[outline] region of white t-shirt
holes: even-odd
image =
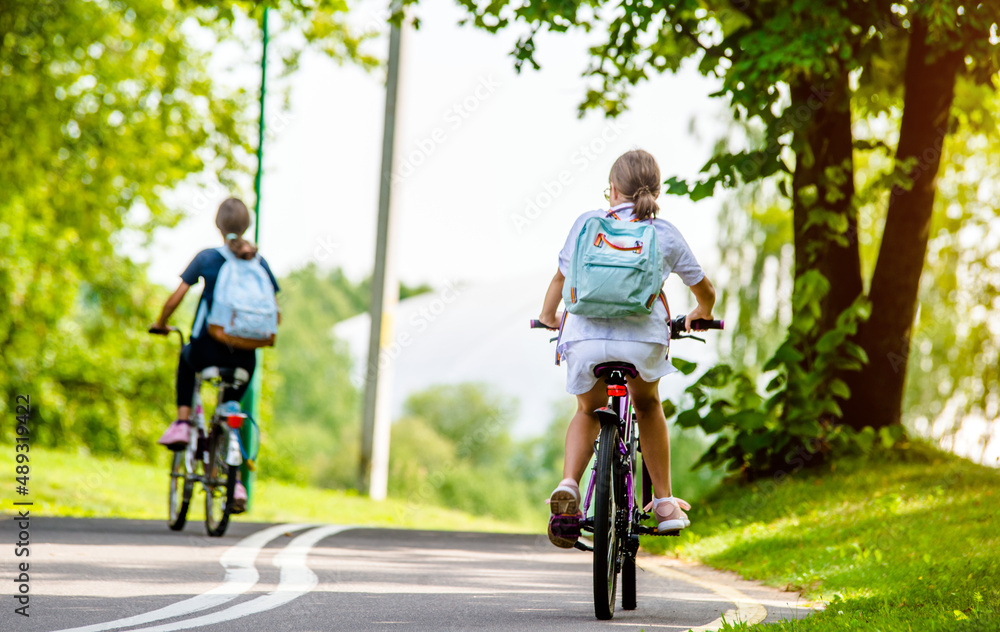
[[[582,340],[619,340],[669,344],[669,331],[666,323],[668,314],[661,301],[655,301],[651,315],[641,314],[619,318],[597,318],[568,314],[560,340],[560,353],[566,344]],[[663,273],[664,282],[671,272],[677,274],[687,286],[695,285],[703,279],[705,275],[688,245],[676,227],[663,219],[653,219],[652,223],[656,230],[658,248],[664,260]],[[574,222],[564,246],[559,254],[558,267],[565,277],[568,273],[568,267],[584,222],[591,217],[604,217],[612,210],[622,221],[630,221],[633,217],[631,202],[615,206],[609,211],[597,210],[584,213]]]

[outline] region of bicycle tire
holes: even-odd
[[[185,465],[186,451],[177,451],[173,453],[168,496],[168,526],[171,530],[178,531],[182,530],[185,526],[193,488],[193,481],[188,478]],[[183,484],[178,483],[183,479]]]
[[[594,512],[594,552],[593,577],[595,616],[601,620],[610,620],[614,614],[620,545],[617,514],[619,500],[615,482],[619,440],[618,427],[612,424],[604,424],[600,432],[596,469],[595,474],[596,478]]]
[[[234,496],[237,477],[235,468],[230,467],[225,460],[228,449],[228,431],[217,425],[213,425],[208,442],[209,460],[204,476],[205,499],[205,523],[208,536],[221,537],[228,527]]]

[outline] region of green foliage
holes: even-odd
[[[242,101],[213,94],[202,56],[177,34],[186,14],[168,11],[158,2],[40,2],[27,4],[6,1],[0,13],[0,129],[0,191],[0,303],[0,414],[4,414],[18,392],[31,395],[40,416],[40,439],[49,444],[71,442],[92,443],[97,451],[147,452],[150,439],[165,418],[171,360],[153,362],[171,353],[144,333],[161,297],[144,280],[145,270],[120,256],[118,249],[124,236],[149,234],[153,228],[174,222],[178,216],[161,201],[163,191],[206,166],[204,156],[217,155],[216,165],[223,175],[240,169],[233,156],[244,147],[235,132]]]
[[[486,385],[469,383],[453,385],[443,385],[410,396],[404,406],[404,415],[425,420],[433,431],[455,446],[457,457],[468,460],[472,465],[486,467],[504,464],[509,460],[512,446],[507,427],[514,417],[516,404],[492,393]]]
[[[1000,179],[993,156],[1000,155],[1000,139],[995,112],[1000,111],[997,91],[959,79],[953,108],[954,128],[946,140],[928,248],[928,263],[921,282],[919,311],[911,337],[898,339],[898,349],[890,357],[893,367],[908,371],[903,421],[912,431],[915,422],[940,421],[939,428],[960,424],[967,414],[994,418],[1000,334],[990,324],[1000,309],[1000,284],[993,273],[1000,232],[992,193],[983,194],[982,183]],[[734,325],[724,339],[732,345],[723,351],[735,368],[754,377],[776,349],[790,320],[792,230],[788,203],[775,195],[773,188],[760,184],[739,190],[723,206],[719,219],[722,280],[718,282],[721,310]],[[868,279],[876,262],[891,187],[904,184],[893,161],[893,149],[898,140],[899,111],[872,113],[871,90],[855,94],[854,109],[869,116],[854,125],[857,192],[853,203],[858,210],[858,240],[863,278]],[[938,418],[945,409],[954,417]]]
[[[530,442],[524,449],[512,441],[507,430],[515,412],[511,404],[482,385],[468,383],[455,385],[441,385],[410,396],[404,406],[404,417],[392,426],[389,495],[421,503],[432,503],[473,513],[519,520],[531,518],[541,519],[544,508],[537,499],[547,497],[533,483],[542,481],[538,474],[551,470],[554,463],[544,461],[557,456],[554,450],[537,450],[537,444]],[[551,479],[541,484],[551,484]]]
[[[218,40],[233,40],[233,22],[248,12],[261,18],[260,3],[205,0],[41,0],[29,3],[0,0],[0,261],[0,416],[7,413],[17,394],[29,394],[37,414],[36,440],[49,445],[85,444],[95,451],[148,457],[165,422],[172,418],[176,347],[146,333],[166,295],[146,280],[146,270],[123,255],[123,244],[148,244],[154,229],[175,225],[182,213],[167,202],[169,192],[184,181],[217,179],[235,192],[252,168],[252,118],[257,113],[247,92],[222,90],[207,74],[208,52],[192,45],[186,36],[201,25],[200,37],[211,30]],[[307,42],[338,59],[371,68],[376,60],[360,50],[366,36],[346,29],[346,1],[271,2],[285,28],[301,28]],[[299,50],[278,46],[285,71],[293,71]],[[353,401],[346,395],[335,414],[343,418]],[[9,437],[9,426],[0,424],[0,438]],[[266,384],[264,406],[270,406],[270,384]]]
[[[719,301],[716,310],[727,317],[727,333],[721,340],[729,345],[720,352],[736,369],[749,371],[755,376],[780,345],[791,317],[790,298],[792,294],[792,224],[788,203],[775,198],[760,186],[743,188],[724,203],[718,219],[718,243],[721,254],[720,279],[713,278],[719,291]]]
[[[677,414],[676,424],[685,428],[699,427],[707,434],[719,435],[695,466],[708,465],[742,473],[745,477],[754,478],[778,471],[801,468],[818,456],[819,460],[872,449],[876,433],[870,427],[859,433],[836,423],[840,413],[838,401],[849,397],[847,386],[839,376],[846,370],[859,370],[868,359],[863,350],[849,340],[868,313],[864,300],[860,299],[838,317],[835,328],[824,332],[819,331],[819,302],[829,285],[818,272],[812,271],[800,276],[787,337],[763,368],[772,373],[764,395],[758,394],[755,380],[748,374],[724,364],[709,368],[687,391],[691,403]],[[902,438],[901,428],[886,429],[880,440],[891,445]]]
[[[997,200],[1000,195],[995,183],[1000,182],[1000,138],[997,115],[1000,110],[1000,93],[965,84],[956,89],[957,127],[945,144],[945,166],[940,177],[928,248],[928,264],[920,284],[920,309],[909,340],[900,340],[899,352],[891,358],[897,367],[906,363],[907,386],[904,409],[911,424],[917,420],[940,421],[942,427],[958,427],[967,416],[996,420],[1000,403],[1000,229]],[[962,104],[967,101],[985,102],[984,114]]]

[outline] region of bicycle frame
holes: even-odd
[[[222,403],[223,390],[230,385],[223,382],[219,377],[218,368],[210,367],[196,375],[194,393],[192,403],[192,423],[190,428],[191,438],[186,449],[186,465],[189,475],[196,476],[200,481],[204,478],[194,474],[194,462],[200,452],[204,465],[209,464],[209,455],[198,442],[208,437],[210,429],[206,421],[201,394],[201,386],[204,381],[217,380],[218,398],[212,420],[212,425],[217,426],[227,434],[229,447],[226,460],[226,464],[237,467],[243,463],[243,452],[238,433],[231,432],[223,418],[219,415],[218,410]]]

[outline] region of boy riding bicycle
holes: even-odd
[[[553,516],[578,513],[581,503],[579,482],[591,457],[601,425],[594,411],[607,405],[606,389],[593,372],[597,365],[611,361],[631,363],[638,371],[638,378],[628,378],[627,385],[635,411],[641,437],[643,460],[649,471],[654,490],[653,511],[660,531],[681,529],[691,525],[684,511],[690,509],[688,502],[672,496],[668,431],[658,392],[659,378],[675,371],[667,358],[670,335],[666,302],[662,295],[648,306],[649,312],[615,318],[603,318],[572,314],[564,319],[557,353],[567,364],[567,391],[577,396],[578,408],[567,430],[563,478],[550,497],[550,508]],[[653,156],[642,150],[632,150],[618,157],[610,172],[608,198],[611,209],[584,213],[576,220],[559,255],[558,269],[546,293],[539,321],[552,329],[561,325],[556,312],[580,234],[590,218],[612,218],[626,222],[647,223],[655,228],[655,248],[662,257],[662,282],[672,272],[677,274],[693,292],[698,304],[687,316],[686,329],[694,319],[712,319],[715,291],[678,229],[668,222],[657,218],[660,172]],[[575,541],[553,532],[550,518],[549,538],[557,546],[570,549]],[[618,250],[643,249],[637,241],[635,247],[620,247],[606,241],[608,247]]]
[[[231,256],[218,249],[205,249],[198,253],[181,275],[182,282],[167,300],[159,318],[150,331],[165,332],[170,317],[182,301],[189,288],[203,279],[205,284],[191,333],[190,342],[183,347],[178,365],[176,389],[177,418],[165,431],[158,442],[173,451],[184,450],[189,442],[193,394],[196,374],[210,366],[222,368],[243,368],[252,376],[256,366],[255,350],[222,343],[210,334],[208,319],[212,310],[217,280],[224,265]],[[250,214],[244,203],[235,197],[224,201],[218,209],[216,224],[225,240],[225,248],[237,258],[249,261],[257,257],[257,249],[242,237],[250,225]],[[241,400],[249,384],[249,379],[238,388],[225,390],[222,400],[226,402]],[[239,513],[246,504],[246,490],[242,483],[237,483],[234,498],[234,513]],[[263,257],[259,257],[259,263],[266,272],[275,293],[279,291],[279,286]]]

